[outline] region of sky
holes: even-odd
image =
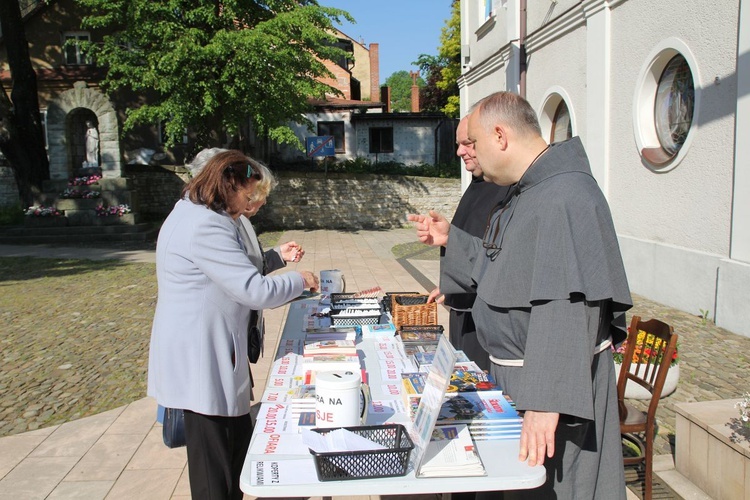
[[[420,54],[437,55],[440,42],[441,30],[450,16],[452,0],[319,0],[320,5],[346,10],[355,19],[356,25],[346,22],[336,27],[356,41],[364,40],[364,46],[369,48],[370,43],[379,43],[380,72],[380,85],[384,84],[386,79],[396,71],[415,71],[419,68],[411,63],[417,60]]]

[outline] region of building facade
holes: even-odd
[[[522,93],[537,111],[544,134],[549,143],[580,135],[588,153],[592,170],[611,207],[631,288],[635,293],[694,314],[705,316],[731,331],[750,336],[750,310],[745,306],[750,300],[750,227],[746,222],[750,206],[750,145],[742,141],[750,126],[750,5],[740,0],[695,1],[688,10],[680,0],[542,0],[489,0],[461,3],[463,73],[459,81],[462,113],[486,95],[502,89]]]

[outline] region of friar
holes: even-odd
[[[486,180],[511,187],[509,198],[489,217],[483,238],[474,237],[447,222],[441,214],[410,215],[422,243],[447,247],[439,281],[444,294],[476,288],[477,297],[472,310],[480,343],[490,353],[491,373],[524,415],[519,458],[531,465],[545,465],[548,479],[540,488],[505,493],[505,498],[527,498],[626,499],[614,368],[608,347],[625,339],[625,311],[633,306],[609,207],[591,172],[587,157],[579,137],[549,147],[541,134],[535,112],[526,100],[510,92],[497,92],[481,101],[469,117],[469,137]]]

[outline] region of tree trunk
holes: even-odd
[[[42,183],[49,178],[49,163],[46,152],[39,108],[36,74],[31,64],[24,26],[18,1],[9,1],[5,0],[0,3],[0,22],[8,58],[12,82],[10,99],[4,87],[0,93],[0,149],[6,157],[14,173],[22,205],[29,206],[34,204],[42,192]]]

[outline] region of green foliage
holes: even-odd
[[[710,311],[707,309],[701,309],[699,308],[702,326],[706,326],[707,322],[708,322],[709,318]]]
[[[321,61],[341,59],[345,52],[333,46],[335,39],[330,30],[342,18],[353,21],[349,14],[342,10],[319,6],[315,0],[228,0],[220,2],[203,0],[76,0],[91,13],[83,20],[83,28],[106,30],[103,42],[85,47],[100,65],[109,68],[101,87],[108,92],[124,89],[146,96],[155,96],[136,109],[129,109],[123,128],[124,133],[140,124],[165,123],[169,146],[181,138],[186,128],[195,133],[198,148],[217,144],[217,130],[225,130],[231,135],[241,134],[249,118],[255,131],[279,142],[301,146],[287,122],[307,123],[302,114],[309,110],[308,97],[323,98],[326,93],[338,93],[335,89],[319,82],[316,78],[330,75]]]
[[[452,178],[459,178],[461,169],[454,164],[442,165],[432,165],[423,163],[418,165],[407,165],[397,162],[373,162],[365,158],[357,158],[343,161],[309,161],[289,162],[285,163],[274,161],[271,167],[273,171],[317,172],[392,175],[405,175],[427,177]]]
[[[450,117],[457,118],[459,114],[457,79],[461,76],[461,42],[460,19],[460,0],[454,0],[452,6],[451,17],[446,21],[446,25],[442,29],[440,40],[439,55],[446,63],[440,70],[441,78],[435,83],[438,88],[449,92],[451,97],[449,97],[443,111]]]
[[[411,112],[411,89],[413,81],[408,71],[402,70],[394,73],[388,77],[385,83],[390,88],[391,110],[394,112]],[[425,80],[420,76],[416,79],[417,86],[421,88],[425,86]]]
[[[17,205],[0,207],[0,226],[19,225],[23,223],[24,219],[24,211],[21,207]]]

